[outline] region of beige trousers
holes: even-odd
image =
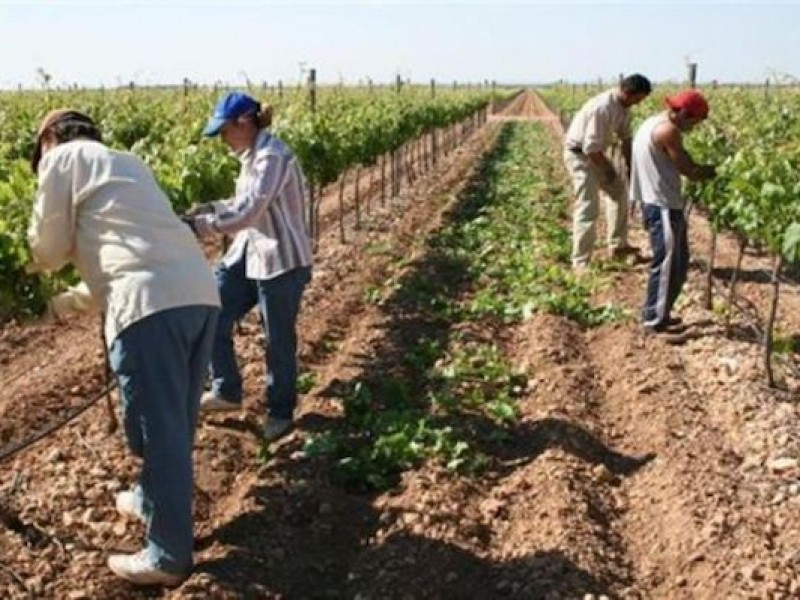
[[[627,246],[627,188],[621,177],[617,177],[610,185],[605,182],[601,172],[589,159],[584,156],[565,150],[564,161],[572,180],[575,199],[573,218],[573,245],[572,260],[573,266],[586,266],[590,261],[596,237],[596,221],[598,216],[599,192],[603,190],[606,209],[606,219],[608,244],[611,249]]]

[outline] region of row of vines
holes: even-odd
[[[707,213],[712,230],[709,253],[706,304],[710,309],[712,302],[712,276],[718,231],[732,232],[739,241],[739,255],[728,290],[728,316],[734,306],[737,277],[746,248],[755,246],[773,255],[773,301],[764,327],[765,367],[770,385],[775,385],[771,362],[772,334],[778,303],[781,274],[786,266],[800,264],[800,92],[789,87],[769,90],[719,88],[702,90],[711,105],[710,118],[685,138],[687,147],[696,161],[717,165],[717,176],[708,182],[687,184],[686,195]],[[560,111],[565,121],[594,92],[567,86],[542,89],[544,100]],[[675,89],[656,89],[648,100],[633,109],[634,128],[644,118],[664,108],[664,98]]]
[[[231,195],[239,163],[217,141],[203,140],[200,133],[219,94],[209,90],[196,90],[188,95],[179,90],[101,90],[89,91],[0,93],[0,320],[11,315],[40,313],[50,295],[73,278],[70,272],[44,277],[24,272],[29,259],[25,233],[37,182],[28,165],[36,130],[45,112],[57,106],[73,106],[93,116],[100,124],[106,143],[116,148],[130,150],[144,159],[154,169],[157,179],[179,212],[193,203],[218,199]],[[313,191],[331,183],[352,167],[368,166],[424,134],[442,130],[484,111],[495,95],[485,90],[441,90],[434,94],[426,89],[407,87],[402,92],[374,91],[360,88],[320,89],[312,103],[304,92],[263,98],[274,106],[276,115],[273,130],[294,148],[303,165]]]

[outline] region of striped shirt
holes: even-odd
[[[565,145],[567,149],[579,149],[585,154],[596,152],[604,152],[612,142],[612,134],[616,134],[620,140],[631,139],[630,113],[627,108],[623,106],[614,90],[608,90],[589,99],[576,114],[572,120],[565,136]]]
[[[215,213],[201,216],[196,221],[200,235],[213,233],[236,236],[222,263],[229,266],[241,260],[243,254],[246,261],[245,272],[248,279],[267,280],[297,268],[311,266],[314,259],[306,221],[306,207],[307,187],[299,162],[289,147],[282,141],[265,130],[258,134],[253,148],[240,155],[241,167],[234,198],[213,202]]]

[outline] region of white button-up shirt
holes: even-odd
[[[613,140],[613,133],[621,140],[631,139],[630,111],[623,106],[614,90],[609,90],[595,96],[586,102],[573,118],[565,136],[565,146],[569,149],[579,149],[585,154],[596,152],[605,152]]]
[[[36,268],[55,271],[72,261],[90,290],[93,302],[106,314],[105,336],[109,344],[127,327],[156,312],[188,305],[220,306],[220,301],[213,275],[191,230],[179,220],[149,168],[133,154],[113,150],[96,141],[77,140],[54,147],[42,158],[38,172],[39,187],[28,232],[29,241]]]

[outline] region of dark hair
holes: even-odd
[[[258,110],[255,112],[249,114],[252,123],[259,129],[267,128],[271,126],[273,119],[273,115],[274,111],[272,106],[266,102],[262,102]]]
[[[45,124],[37,135],[31,159],[31,167],[34,173],[38,173],[38,167],[42,157],[42,138],[48,134],[52,134],[55,138],[57,144],[61,144],[78,139],[87,139],[102,142],[100,131],[90,117],[76,111],[67,110],[65,111],[55,111],[46,117]],[[53,121],[46,123],[52,115]]]
[[[55,123],[50,129],[59,145],[65,143],[78,139],[87,139],[99,142],[102,142],[102,137],[100,131],[94,123],[83,120],[75,119],[67,119]]]
[[[620,86],[621,90],[629,94],[650,94],[652,91],[651,81],[644,76],[637,73],[626,77],[621,81]]]

